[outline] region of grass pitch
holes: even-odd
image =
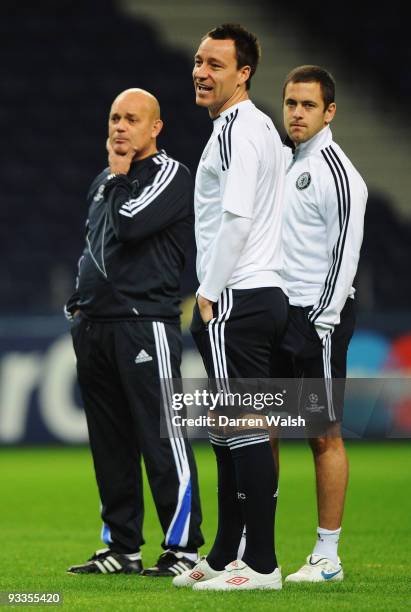
[[[1,518],[0,591],[29,592],[62,592],[64,609],[91,611],[206,611],[308,610],[411,610],[411,444],[403,443],[349,444],[351,474],[340,551],[346,576],[344,582],[315,585],[286,585],[281,592],[202,593],[172,588],[170,579],[155,579],[133,576],[72,576],[65,573],[67,566],[86,560],[95,549],[103,546],[99,541],[100,524],[98,515],[99,503],[88,449],[4,449],[0,450]],[[315,539],[316,516],[312,459],[304,443],[289,443],[282,446],[280,491],[277,515],[277,552],[284,576],[299,567],[311,550]],[[212,452],[206,444],[195,448],[199,470],[206,542],[205,551],[212,541],[216,526],[216,474]],[[151,496],[146,490],[145,544],[143,553],[144,565],[152,565],[160,552],[161,534]],[[52,607],[37,605],[38,610]]]

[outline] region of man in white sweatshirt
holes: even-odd
[[[255,36],[238,25],[224,24],[205,34],[195,56],[193,78],[197,105],[207,108],[213,123],[213,130],[198,166],[195,189],[195,226],[197,249],[197,272],[200,283],[191,329],[208,374],[218,391],[229,392],[232,379],[263,379],[273,377],[272,361],[284,331],[288,312],[288,302],[283,292],[281,239],[285,173],[284,153],[278,133],[269,117],[256,108],[249,98],[248,90],[259,59],[259,46]],[[282,585],[274,547],[274,522],[276,503],[277,477],[266,428],[251,427],[229,433],[223,430],[210,432],[210,439],[216,457],[218,477],[218,529],[214,543],[206,559],[202,559],[194,569],[174,579],[174,586],[192,586],[196,590],[280,589]],[[237,552],[245,524],[247,528],[246,548],[241,560],[237,560]]]
[[[283,275],[290,303],[290,312],[287,330],[282,343],[288,363],[288,375],[301,379],[298,402],[299,411],[306,421],[309,440],[313,453],[316,474],[318,517],[317,541],[304,566],[286,578],[287,582],[317,582],[343,580],[343,569],[337,553],[348,475],[348,464],[341,432],[348,346],[353,333],[355,320],[353,283],[358,264],[362,240],[367,191],[364,181],[342,150],[333,140],[329,125],[336,112],[334,80],[328,72],[317,66],[299,66],[286,77],[283,92],[283,108],[285,129],[295,149],[287,148],[285,211],[283,231],[284,266]],[[275,440],[272,444],[274,455],[277,451]]]

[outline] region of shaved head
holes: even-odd
[[[146,90],[139,88],[130,88],[120,93],[115,99],[112,105],[112,107],[118,102],[126,101],[144,108],[151,115],[154,120],[160,119],[160,106],[156,97]]]
[[[109,141],[114,152],[119,155],[127,155],[132,148],[135,152],[133,160],[143,159],[157,152],[156,139],[162,128],[163,124],[160,117],[160,107],[157,99],[151,93],[139,88],[130,88],[120,93],[112,103],[109,119]]]

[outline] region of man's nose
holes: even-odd
[[[294,118],[303,116],[302,115],[302,106],[300,105],[296,105],[293,111],[293,116]]]
[[[195,79],[196,78],[203,79],[207,78],[208,74],[208,71],[206,66],[204,63],[200,65],[195,67],[194,72]]]
[[[124,119],[119,119],[118,123],[117,121],[116,130],[120,132],[121,132],[125,131],[126,127],[126,123]]]

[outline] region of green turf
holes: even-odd
[[[411,485],[411,447],[408,443],[352,444],[348,448],[351,466],[351,478],[340,550],[347,578],[341,583],[313,585],[288,585],[280,592],[228,593],[199,593],[171,588],[170,579],[154,579],[132,576],[71,576],[64,573],[68,565],[82,561],[101,545],[98,540],[100,525],[98,515],[99,502],[95,485],[91,460],[86,449],[0,450],[1,518],[0,591],[62,592],[66,610],[114,611],[157,610],[167,612],[175,610],[272,610],[411,610]],[[304,444],[283,444],[281,456],[281,478],[277,520],[277,551],[284,575],[300,566],[313,544],[316,523],[312,460]],[[196,450],[200,476],[206,543],[212,542],[216,519],[215,470],[213,458],[208,446],[198,446]],[[144,561],[148,565],[158,557],[161,535],[151,497],[147,492],[146,505]]]

